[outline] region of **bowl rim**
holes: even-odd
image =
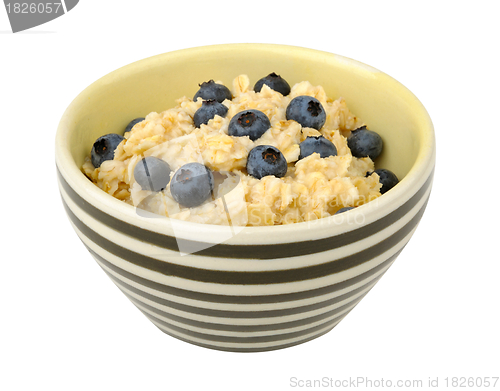
[[[237,244],[257,241],[261,243],[276,243],[278,237],[286,242],[316,239],[340,234],[359,228],[358,216],[363,216],[363,226],[381,218],[405,203],[422,187],[433,171],[435,162],[435,140],[434,129],[430,116],[418,98],[407,88],[390,76],[368,65],[353,59],[329,52],[297,46],[262,43],[232,43],[192,47],[159,54],[136,61],[112,71],[95,81],[78,94],[66,109],[57,127],[55,149],[59,184],[66,182],[69,187],[76,190],[77,194],[91,205],[120,220],[144,229],[172,236],[180,236],[188,238],[203,235],[203,241],[219,243],[219,234],[229,227],[176,220],[175,235],[169,217],[153,219],[137,215],[135,208],[101,190],[85,176],[74,160],[70,152],[68,133],[71,126],[70,119],[73,111],[85,98],[110,80],[143,70],[150,64],[166,61],[170,58],[179,57],[202,56],[207,53],[221,51],[255,50],[276,55],[284,55],[292,52],[296,55],[325,59],[335,62],[337,66],[347,68],[353,72],[383,75],[387,84],[405,97],[413,110],[418,112],[422,122],[420,150],[412,167],[403,179],[391,190],[375,200],[340,215],[335,215],[308,222],[271,226],[246,226],[236,235],[223,243],[230,244]],[[350,213],[351,223],[344,223],[346,213]]]

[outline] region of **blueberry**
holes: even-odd
[[[280,93],[284,96],[288,95],[290,92],[290,87],[287,81],[280,76],[273,72],[267,76],[262,78],[255,83],[254,90],[256,92],[260,92],[264,84],[270,88]]]
[[[115,151],[118,146],[125,138],[122,136],[117,134],[111,133],[112,134],[107,134],[98,138],[93,145],[91,152],[91,161],[95,168],[100,167],[103,162],[107,160],[113,160]]]
[[[304,141],[299,144],[300,150],[299,160],[308,156],[314,153],[319,153],[321,158],[325,158],[329,156],[337,156],[337,150],[334,144],[329,140],[322,136],[308,136]]]
[[[166,188],[170,180],[170,176],[171,170],[169,164],[163,160],[152,156],[144,158],[135,165],[134,172],[134,177],[143,190],[147,190],[157,192],[161,191]]]
[[[261,137],[271,126],[270,120],[268,118],[264,113],[258,110],[251,109],[251,110],[242,111],[233,116],[228,126],[228,134],[231,136],[238,136],[236,137],[249,136],[252,141],[253,141]]]
[[[196,128],[200,128],[201,124],[206,124],[217,115],[222,116],[220,117],[225,117],[229,109],[221,103],[214,100],[207,100],[202,102],[202,106],[196,111],[193,117],[194,123]]]
[[[370,176],[373,172],[377,173],[379,176],[379,181],[382,185],[380,192],[383,194],[394,187],[395,185],[399,183],[399,181],[396,175],[391,171],[387,169],[376,169],[376,170],[372,172],[367,172],[366,177]]]
[[[308,127],[318,130],[323,126],[326,121],[326,113],[322,105],[316,98],[310,96],[300,95],[291,100],[286,109],[286,116],[287,120],[294,120],[299,123],[303,127]]]
[[[194,162],[185,164],[178,169],[172,178],[170,186],[171,193],[174,199],[181,205],[185,207],[194,207],[200,205],[212,196],[214,185],[214,178],[212,173],[209,168],[202,164]]]
[[[354,209],[354,207],[344,207],[340,209],[336,212],[335,213],[334,215],[338,214]]]
[[[209,82],[204,82],[201,84],[199,89],[194,96],[193,100],[195,101],[199,98],[202,98],[204,100],[215,100],[221,103],[226,99],[230,100],[232,99],[232,95],[229,89],[225,86],[221,84],[216,83],[212,80],[207,81]]]
[[[382,151],[383,147],[383,143],[382,139],[375,131],[368,130],[365,126],[352,131],[347,139],[348,147],[350,148],[352,155],[358,158],[369,157],[374,160],[379,156]]]
[[[146,118],[136,118],[130,122],[125,129],[124,134],[132,130],[133,126],[138,123],[143,121]]]
[[[246,166],[248,174],[258,179],[269,175],[273,175],[276,177],[283,177],[287,171],[287,162],[283,154],[278,149],[273,146],[267,145],[260,145],[253,148],[249,153]]]

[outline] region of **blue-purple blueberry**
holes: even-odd
[[[206,100],[202,102],[202,106],[196,111],[193,117],[193,120],[196,128],[199,128],[202,124],[206,124],[217,115],[221,117],[225,117],[228,111],[227,107],[221,103],[215,100]]]
[[[373,131],[366,129],[366,125],[362,127],[352,131],[351,132],[347,139],[347,144],[350,149],[353,156],[359,158],[370,157],[373,161],[379,156],[382,151],[383,147],[383,143],[382,139],[379,134]]]
[[[304,158],[314,153],[318,153],[322,159],[331,156],[337,156],[337,150],[334,144],[323,136],[308,136],[305,140],[301,142],[299,146],[300,150],[299,160]]]
[[[214,186],[214,178],[210,169],[201,163],[194,162],[192,163],[188,163],[180,167],[173,176],[170,185],[170,190],[173,198],[181,205],[185,207],[195,207],[200,205],[212,197]]]
[[[145,118],[141,117],[140,118],[136,118],[129,122],[129,123],[125,129],[124,134],[132,130],[132,129],[136,124],[141,122],[145,120]]]
[[[373,172],[377,173],[379,176],[379,181],[382,185],[382,186],[380,191],[382,195],[391,189],[399,183],[399,180],[395,174],[391,171],[387,169],[377,169],[375,170],[367,173],[366,176],[370,176]]]
[[[117,134],[112,133],[101,136],[94,143],[91,152],[91,161],[94,167],[96,168],[100,167],[103,162],[107,160],[113,160],[114,158],[115,151],[118,146],[125,138]]]
[[[215,100],[220,103],[227,99],[230,100],[232,99],[232,95],[229,89],[225,86],[221,84],[213,82],[215,80],[209,80],[208,82],[204,82],[199,85],[199,89],[194,96],[193,100],[195,101],[199,98],[206,100]]]
[[[170,180],[170,176],[171,170],[169,164],[165,161],[156,157],[150,156],[142,159],[135,165],[134,172],[134,177],[136,181],[141,187],[143,190],[147,190],[157,192],[164,190],[167,186]]]
[[[326,121],[326,113],[321,103],[316,98],[305,95],[300,95],[291,100],[286,109],[286,120],[293,120],[297,122],[303,127],[313,128],[319,131]]]
[[[341,208],[337,211],[336,211],[334,215],[346,212],[350,210],[354,209],[354,207],[344,207],[342,208]]]
[[[258,179],[262,178],[269,175],[273,175],[279,178],[284,176],[287,171],[287,162],[280,150],[273,146],[269,145],[260,145],[253,148],[248,155],[246,167],[248,174]]]
[[[271,126],[270,120],[263,112],[253,109],[242,111],[233,116],[230,121],[228,127],[228,135],[239,137],[248,136],[253,141],[261,137]]]
[[[287,81],[280,76],[273,72],[265,77],[262,78],[255,83],[254,88],[254,92],[260,92],[263,86],[266,85],[273,90],[278,92],[285,96],[289,94],[291,90],[290,86]]]

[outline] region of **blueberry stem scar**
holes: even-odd
[[[238,122],[244,127],[252,125],[255,120],[255,116],[254,114],[250,112],[245,112],[247,113],[243,113],[238,119]]]
[[[320,114],[321,110],[317,102],[311,101],[310,101],[308,105],[308,111],[311,112],[311,115],[316,116],[317,116]]]
[[[277,159],[277,157],[273,150],[267,149],[263,152],[263,159],[268,162],[270,163],[274,163]]]

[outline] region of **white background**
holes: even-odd
[[[306,380],[328,378],[339,380],[361,377],[379,381],[422,380],[424,386],[438,377],[439,388],[446,388],[445,378],[458,377],[500,377],[499,264],[499,136],[499,43],[498,1],[446,1],[311,1],[307,2],[153,1],[83,0],[67,15],[22,33],[12,34],[5,9],[0,8],[0,60],[2,215],[0,289],[1,318],[0,323],[0,390],[273,390],[306,389]],[[62,207],[55,176],[54,139],[59,120],[68,104],[89,84],[113,70],[140,59],[178,49],[211,44],[236,42],[267,42],[302,46],[340,54],[364,62],[398,79],[420,99],[431,115],[437,136],[437,167],[430,202],[415,235],[392,267],[361,303],[330,333],[305,344],[275,352],[247,354],[213,351],[184,343],[162,333],[131,304],[102,271],[74,233]]]

